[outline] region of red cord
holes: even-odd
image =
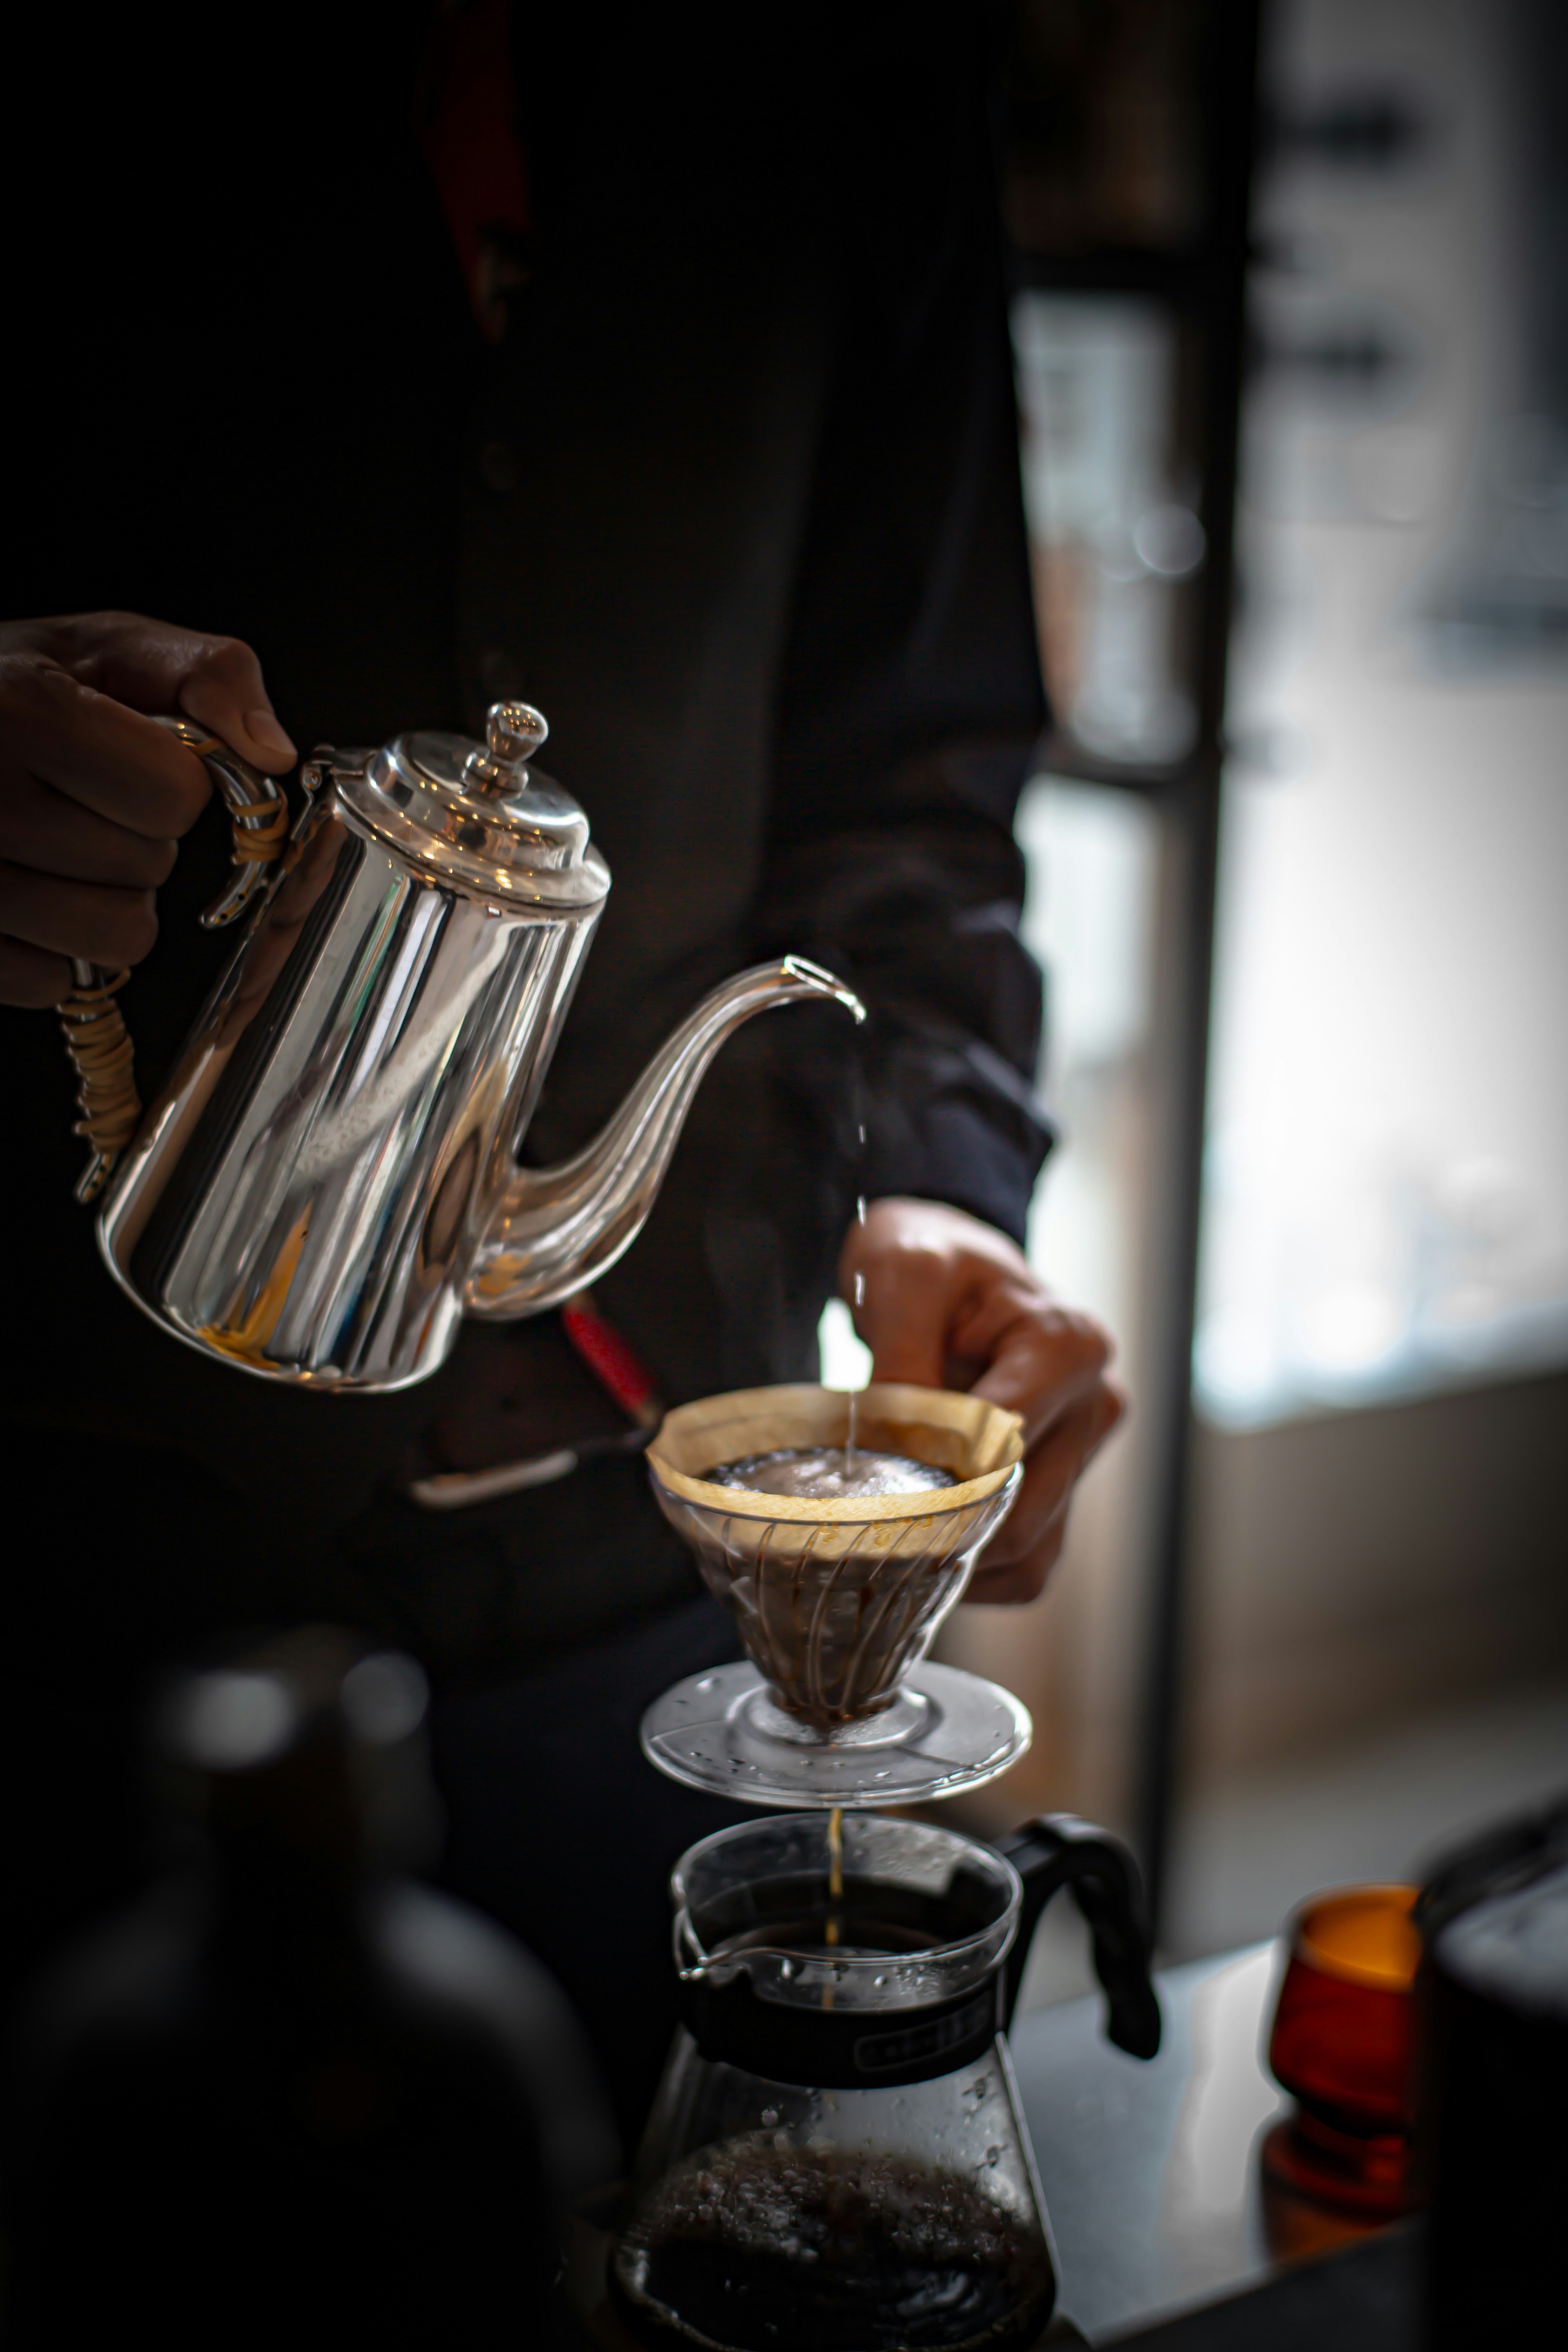
[[[583,1293],[561,1309],[562,1321],[570,1343],[615,1402],[639,1426],[652,1428],[662,1419],[663,1406],[650,1374],[624,1336],[591,1304],[590,1294]]]

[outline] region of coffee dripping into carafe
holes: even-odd
[[[620,2318],[645,2345],[723,2352],[1023,2352],[1049,2320],[1057,2289],[1049,2231],[1005,2039],[1037,1918],[1053,1893],[1070,1884],[1089,1925],[1113,2041],[1142,2058],[1159,2049],[1160,2023],[1137,1869],[1123,1848],[1087,1823],[1043,1819],[994,1847],[925,1822],[850,1809],[930,1801],[990,1780],[1027,1747],[1029,1716],[1012,1694],[925,1654],[1019,1487],[1023,1443],[1018,1417],[970,1395],[873,1383],[859,1396],[856,1446],[889,1465],[890,1492],[847,1492],[848,1399],[821,1387],[771,1388],[710,1399],[668,1413],[647,1455],[657,1498],[737,1622],[749,1657],[677,1684],[644,1717],[644,1753],[678,1781],[790,1811],[708,1839],[683,1856],[672,1878],[679,2022],[607,2273]],[[924,1473],[898,1482],[900,1457]]]
[[[508,701],[491,707],[484,745],[450,733],[407,732],[377,751],[319,751],[301,772],[309,803],[290,832],[280,792],[189,720],[165,722],[209,767],[234,822],[236,877],[202,919],[215,929],[247,917],[239,948],[202,1009],[163,1090],[143,1114],[131,1076],[132,1050],[113,997],[120,979],[84,966],[61,1013],[91,1154],[78,1196],[101,1199],[98,1242],[111,1274],[142,1308],[176,1339],[252,1374],[329,1392],[395,1391],[430,1375],[449,1353],[464,1316],[510,1321],[559,1305],[617,1261],[646,1223],[700,1079],[728,1035],[759,1012],[793,1002],[831,1000],[862,1019],[859,1002],[828,972],[793,956],[753,968],[713,991],[664,1045],[597,1137],[558,1167],[523,1167],[517,1159],[611,882],[578,803],[528,764],[548,732],[537,710]]]
[[[1085,1823],[1064,1818],[1037,1822],[995,1848],[925,1822],[859,1813],[843,1818],[841,1870],[835,1873],[828,1819],[822,1812],[779,1816],[711,1836],[682,1857],[672,1882],[681,2024],[637,2160],[628,2218],[610,2261],[610,2289],[623,2319],[645,2344],[756,2352],[1023,2351],[1050,2319],[1057,2287],[1050,2234],[1005,2040],[1036,1923],[1053,1893],[1071,1885],[1089,1923],[1111,2039],[1136,2056],[1152,2057],[1161,2039],[1136,1874],[1124,1850]]]

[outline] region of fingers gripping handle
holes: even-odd
[[[996,1843],[1024,1880],[1024,1902],[1018,1929],[1007,1958],[1004,2000],[1008,2020],[1016,2000],[1037,1926],[1047,1903],[1059,1888],[1069,1885],[1090,1931],[1095,1971],[1107,1995],[1109,2039],[1131,2055],[1147,2059],[1158,2053],[1162,2032],[1161,2012],[1150,1973],[1151,1948],[1137,1865],[1124,1846],[1096,1827],[1068,1814],[1037,1818]]]
[[[281,785],[258,772],[216,737],[194,721],[182,718],[165,718],[158,721],[201,758],[217,787],[231,820],[233,877],[199,919],[204,929],[225,928],[245,910],[266,880],[266,868],[283,856],[289,822],[289,804]]]
[[[90,962],[73,961],[73,988],[58,1008],[68,1052],[78,1081],[79,1118],[72,1130],[89,1144],[91,1156],[74,1191],[84,1204],[97,1198],[140,1124],[142,1108],[134,1077],[132,1044],[115,997],[130,972],[108,973]],[[208,730],[185,718],[161,718],[159,722],[203,760],[230,814],[235,874],[200,919],[204,929],[224,928],[243,913],[265,881],[267,868],[284,855],[289,808],[281,788],[254,770]]]

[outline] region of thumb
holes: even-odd
[[[280,774],[295,763],[298,752],[273,711],[256,653],[242,640],[203,633],[130,613],[78,615],[50,625],[59,641],[49,648],[57,659],[81,680],[132,709],[153,715],[179,711],[212,730],[244,759],[265,772]]]
[[[179,707],[185,714],[210,728],[248,761],[267,772],[282,773],[294,765],[299,753],[273,711],[256,657],[247,646],[231,644],[234,655],[244,657],[230,662],[220,656],[205,660],[180,682]]]

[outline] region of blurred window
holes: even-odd
[[[1030,1258],[1056,1289],[1100,1315],[1126,1346],[1139,1321],[1135,1278],[1147,1130],[1146,1082],[1158,820],[1147,801],[1121,788],[1045,776],[1031,782],[1020,804],[1017,830],[1029,871],[1023,936],[1048,974],[1047,1030],[1043,1086],[1062,1126],[1062,1141],[1035,1197],[1028,1236]]]
[[[1510,266],[1505,195],[1513,173],[1492,40],[1520,11],[1400,0],[1359,16],[1295,0],[1274,10],[1270,76],[1284,122],[1258,189],[1254,324],[1260,360],[1247,397],[1238,554],[1244,594],[1231,670],[1197,1376],[1203,1410],[1233,1426],[1409,1395],[1568,1362],[1568,1063],[1560,1032],[1568,995],[1568,797],[1563,783],[1568,671],[1544,615],[1562,585],[1561,536],[1542,526],[1532,600],[1516,595],[1511,641],[1499,581],[1523,542],[1489,530],[1498,449],[1513,447],[1497,407],[1513,397],[1508,338],[1527,276]],[[1371,145],[1328,138],[1323,124],[1401,121],[1407,135]],[[1540,511],[1556,520],[1554,473]]]
[[[1165,764],[1190,750],[1195,727],[1192,698],[1182,680],[1181,590],[1202,565],[1205,544],[1188,486],[1174,476],[1172,454],[1175,331],[1162,304],[1138,296],[1031,291],[1016,298],[1013,318],[1024,453],[1024,473],[1043,654],[1058,725],[1081,750],[1100,760],[1129,765]]]

